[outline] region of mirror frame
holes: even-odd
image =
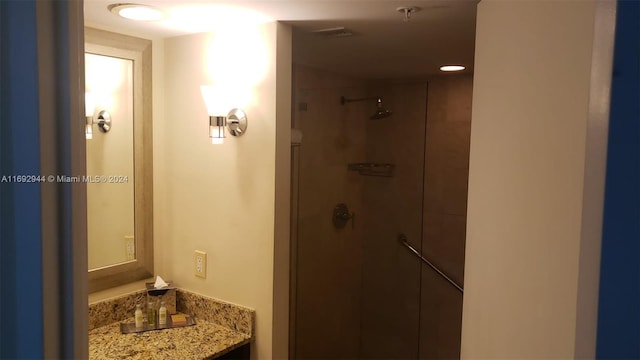
[[[126,59],[133,60],[133,104],[134,200],[134,218],[135,260],[88,270],[89,286],[89,293],[152,277],[154,272],[153,255],[153,181],[152,132],[152,41],[102,30],[85,27],[85,53],[89,53]]]

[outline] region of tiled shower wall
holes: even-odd
[[[296,358],[426,358],[459,356],[462,296],[458,291],[440,278],[396,239],[400,233],[458,282],[462,283],[463,270],[471,97],[471,76],[454,75],[435,79],[429,83],[395,84],[373,84],[299,66],[295,70],[295,97],[294,126],[304,133],[302,145],[294,150],[294,210],[294,232],[293,265],[297,270],[293,277],[294,302],[291,355]],[[390,178],[363,176],[347,170],[347,164],[354,162],[392,163],[396,165],[395,176]],[[386,107],[395,112],[391,118],[376,120],[368,120],[375,107],[375,101],[340,105],[340,95],[355,98],[376,95],[382,96]],[[339,202],[347,203],[356,218],[343,229],[334,229],[330,219],[333,208]]]
[[[463,285],[466,224],[467,193],[472,94],[472,75],[453,75],[432,79],[429,83],[429,94],[427,110],[426,153],[425,159],[424,198],[422,249],[423,254],[461,286]],[[460,341],[462,317],[462,293],[424,264],[421,271],[420,342],[419,359],[437,358],[442,359],[458,358],[460,354]]]

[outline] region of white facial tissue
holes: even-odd
[[[169,286],[169,284],[164,281],[160,276],[157,276],[154,285],[155,290],[156,289],[160,289]]]

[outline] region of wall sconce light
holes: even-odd
[[[92,139],[92,131],[93,117],[95,106],[94,100],[92,94],[87,92],[85,95],[85,110],[86,120],[85,131],[86,139]]]
[[[85,135],[86,139],[92,139],[93,135],[93,124],[97,124],[100,131],[104,133],[108,132],[111,128],[112,124],[111,117],[108,111],[102,109],[98,114],[97,120],[94,120],[95,102],[91,93],[85,93],[85,112],[86,118],[85,131]]]
[[[229,134],[236,137],[241,136],[246,132],[248,121],[245,113],[242,109],[236,108],[231,109],[225,116],[224,104],[224,95],[221,90],[217,89],[212,86],[206,86],[202,85],[201,91],[209,116],[209,135],[212,144],[223,144],[225,136],[225,126],[228,130]]]

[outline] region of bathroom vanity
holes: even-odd
[[[255,311],[251,309],[177,289],[177,311],[196,317],[196,325],[170,329],[149,331],[131,334],[121,334],[120,323],[133,321],[133,313],[136,304],[146,301],[146,292],[142,291],[90,305],[89,310],[89,359],[94,360],[129,359],[250,359],[250,343],[253,339]]]

